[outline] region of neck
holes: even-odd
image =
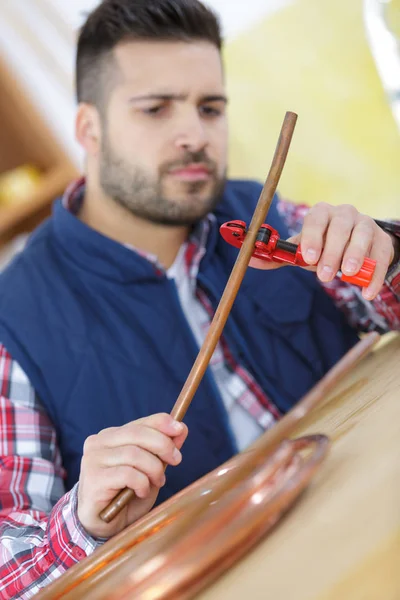
[[[134,215],[98,190],[91,189],[87,185],[83,204],[79,214],[79,219],[93,229],[121,244],[130,245],[136,249],[144,252],[156,255],[160,263],[167,269],[172,265],[182,244],[186,241],[189,231],[189,227],[183,226],[168,226],[155,224]]]

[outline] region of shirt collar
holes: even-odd
[[[195,224],[185,245],[183,262],[186,272],[192,282],[196,280],[198,274],[200,263],[206,252],[206,246],[211,226],[217,221],[215,217],[211,212],[204,218]],[[83,177],[70,184],[66,190],[62,199],[62,203],[65,209],[76,217],[84,201],[85,183],[85,178]],[[125,247],[135,252],[148,261],[161,273],[166,273],[165,268],[160,264],[156,255],[146,252],[125,243]],[[173,270],[174,265],[170,268]]]

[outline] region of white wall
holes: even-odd
[[[76,31],[83,22],[85,14],[98,4],[100,0],[1,0],[0,11],[0,52],[10,64],[16,75],[22,82],[35,103],[74,161],[79,164],[81,156],[80,150],[74,139],[73,128],[75,111],[73,78]],[[280,9],[296,0],[209,0],[208,3],[221,15],[225,38],[229,39],[249,27],[259,19]]]

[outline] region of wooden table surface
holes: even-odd
[[[296,434],[324,433],[332,439],[332,448],[330,454],[306,492],[273,532],[250,554],[208,589],[197,597],[202,600],[400,600],[400,335],[382,344],[354,370],[307,420]]]

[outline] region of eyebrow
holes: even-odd
[[[150,94],[146,95],[138,96],[130,98],[129,102],[134,103],[148,100],[169,101],[173,100],[184,101],[188,98],[188,95],[182,94]],[[200,98],[200,102],[222,102],[226,104],[228,103],[228,98],[224,95],[207,95]]]

